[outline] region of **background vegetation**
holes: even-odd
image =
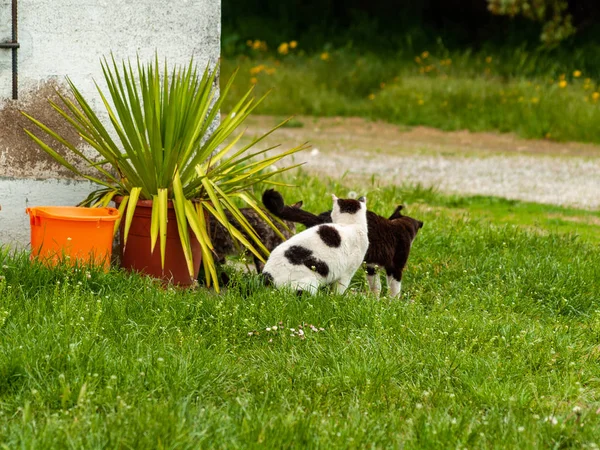
[[[275,88],[270,98],[258,111],[267,114],[354,115],[409,125],[427,125],[450,130],[456,129],[512,131],[526,137],[599,142],[600,60],[599,27],[594,27],[600,11],[599,4],[592,2],[570,2],[562,15],[570,15],[575,32],[546,43],[540,37],[546,22],[528,19],[517,7],[514,17],[498,2],[475,1],[467,2],[353,2],[343,7],[334,1],[326,2],[320,12],[303,3],[239,2],[229,0],[223,3],[223,71],[225,75],[240,67],[239,91],[254,83],[260,92]],[[552,11],[554,2],[533,2],[537,5],[548,4],[545,11]],[[495,6],[506,15],[491,14]]]

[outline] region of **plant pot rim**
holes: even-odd
[[[139,199],[137,200],[136,206],[148,207],[152,207],[153,205],[153,200]],[[115,195],[112,200],[113,201],[114,201],[116,205],[121,203],[124,196],[122,195]],[[174,208],[172,199],[168,199],[167,203],[167,207],[170,208]],[[189,199],[194,203],[196,203],[202,201],[199,199]]]

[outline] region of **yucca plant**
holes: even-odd
[[[172,201],[176,215],[179,234],[190,275],[194,276],[188,225],[201,244],[203,261],[208,285],[213,281],[218,290],[218,282],[212,252],[213,247],[207,228],[206,215],[226,227],[233,238],[262,260],[268,252],[238,208],[238,202],[254,209],[267,223],[277,230],[260,208],[250,190],[259,182],[275,183],[269,178],[296,165],[281,167],[276,170],[265,170],[287,156],[306,147],[300,146],[272,155],[266,153],[274,147],[256,151],[250,149],[280,126],[242,146],[236,146],[244,132],[234,133],[264,97],[255,100],[251,88],[217,124],[220,108],[229,91],[235,76],[231,77],[219,94],[216,83],[218,68],[208,66],[201,75],[193,61],[169,70],[167,62],[161,67],[157,55],[153,61],[143,65],[138,58],[134,67],[129,60],[118,64],[113,57],[101,61],[104,78],[108,87],[108,95],[96,84],[97,89],[110,119],[111,130],[106,126],[71,80],[67,79],[71,96],[59,94],[62,104],[50,101],[54,110],[75,128],[83,139],[97,151],[101,158],[99,162],[85,154],[77,145],[28,114],[22,113],[42,132],[42,137],[51,138],[68,149],[91,170],[81,171],[56,151],[51,140],[41,138],[28,130],[24,130],[40,147],[58,162],[78,175],[100,185],[81,205],[88,206],[107,206],[116,195],[123,196],[119,209],[124,220],[124,234],[125,246],[137,201],[141,199],[152,200],[151,239],[152,251],[159,240],[163,269],[166,241],[168,201]],[[229,223],[227,212],[240,224],[243,233]]]

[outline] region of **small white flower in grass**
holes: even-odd
[[[422,409],[423,407],[424,406],[420,403],[416,403],[415,406],[416,409]]]
[[[576,405],[577,406],[574,406],[572,410],[575,414],[580,415],[582,412],[582,408],[580,406]]]
[[[269,332],[271,331],[271,327],[266,327],[266,331]]]
[[[452,418],[451,421],[452,424],[457,424],[457,420],[456,418]]]
[[[157,360],[159,362],[164,362],[164,358],[160,357],[158,357]]]
[[[558,419],[554,416],[549,416],[545,418],[544,422],[548,422],[552,424],[554,426],[558,424]]]
[[[247,334],[248,336],[252,336],[253,334],[253,332],[248,332]]]
[[[521,426],[520,425],[517,429],[518,432],[523,432],[525,429],[525,427]]]
[[[304,337],[304,332],[301,328],[298,332],[298,335],[302,337],[303,335]]]
[[[278,327],[275,325],[270,328],[274,331],[277,331]]]
[[[110,378],[112,380],[117,380],[117,376],[115,375],[111,375]]]
[[[295,330],[294,328],[290,328],[290,330],[292,333],[296,331]]]

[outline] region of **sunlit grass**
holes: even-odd
[[[370,208],[383,214],[404,202],[405,212],[426,222],[414,243],[399,301],[379,300],[365,294],[364,274],[358,273],[347,296],[336,296],[324,291],[308,299],[269,290],[255,276],[236,274],[229,289],[221,295],[202,289],[192,291],[164,288],[148,279],[119,273],[61,267],[53,271],[29,261],[28,256],[0,250],[0,446],[7,448],[230,448],[234,447],[301,448],[539,448],[562,447],[593,448],[600,438],[598,340],[600,329],[600,253],[596,239],[578,236],[576,228],[559,232],[542,219],[537,230],[520,223],[549,212],[544,206],[487,198],[443,196],[430,189],[345,185],[341,181],[325,181],[299,174],[298,187],[281,189],[287,201],[304,200],[306,208],[318,212],[330,207],[329,191],[346,196],[352,190],[367,194]],[[584,212],[551,207],[552,215],[585,216]]]
[[[504,72],[502,61],[496,58],[466,54],[438,57],[426,51],[416,56],[414,60],[385,58],[374,55],[358,56],[349,52],[341,51],[313,56],[244,56],[223,60],[224,75],[239,67],[237,87],[241,92],[254,83],[259,93],[272,89],[270,96],[257,112],[266,114],[287,115],[297,114],[321,116],[359,116],[408,125],[427,125],[447,130],[468,129],[473,131],[496,130],[503,132],[513,132],[528,138],[545,138],[564,141],[600,142],[600,89],[597,82],[578,69],[565,73],[554,72],[550,67],[546,75],[523,75],[529,72],[527,65],[515,68],[524,74]]]

